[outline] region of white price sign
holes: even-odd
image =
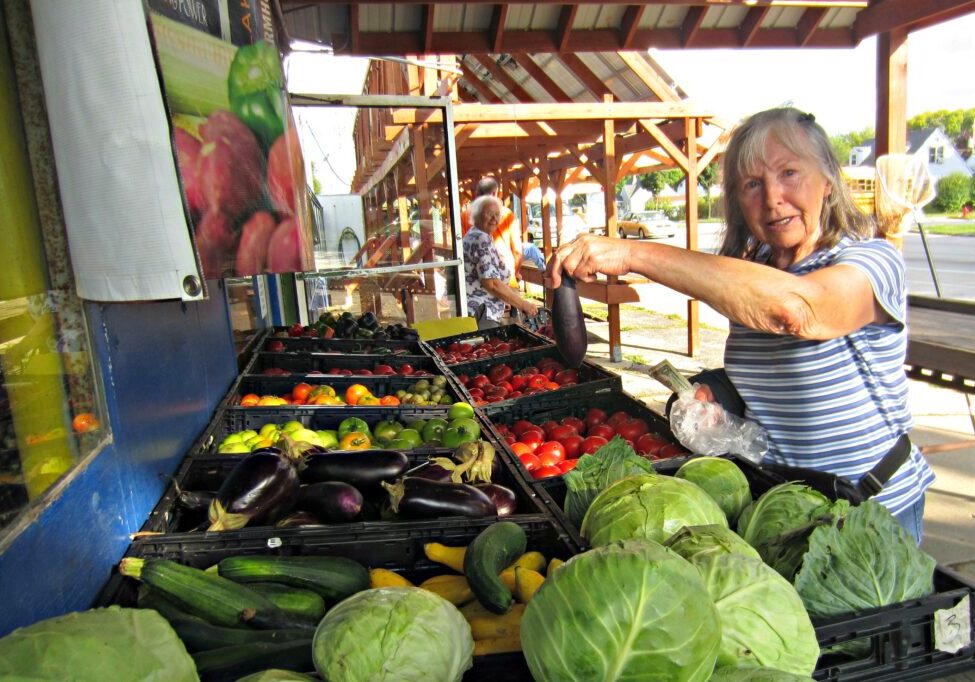
[[[972,630],[970,595],[967,595],[952,608],[935,611],[934,624],[935,648],[939,651],[953,654],[970,645],[973,641]]]

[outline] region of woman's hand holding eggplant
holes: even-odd
[[[599,237],[584,234],[558,248],[549,262],[545,275],[551,279],[551,287],[556,288],[561,284],[561,275],[563,271],[579,281],[593,281],[598,273],[606,275],[623,275],[631,272],[630,254],[634,248],[639,248],[638,244],[617,238]]]

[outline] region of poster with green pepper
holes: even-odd
[[[287,97],[285,80],[271,20],[270,0],[200,0],[190,3],[167,0],[148,0],[148,17],[165,98],[172,121],[173,138],[185,206],[193,226],[194,242],[206,278],[306,271],[313,269],[312,228],[302,154]]]

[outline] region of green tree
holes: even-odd
[[[699,172],[698,179],[698,183],[705,191],[707,199],[707,218],[711,219],[711,209],[712,203],[711,196],[711,192],[719,177],[719,168],[717,162],[713,162]]]
[[[673,168],[666,171],[660,171],[663,175],[665,184],[674,191],[678,191],[681,184],[685,179],[685,173],[679,169]]]
[[[927,128],[940,128],[951,138],[955,138],[965,132],[972,130],[975,119],[975,108],[970,109],[948,110],[940,110],[933,112],[924,112],[913,117],[907,121],[909,130],[919,130]]]
[[[651,173],[638,175],[638,180],[640,187],[650,192],[655,206],[659,203],[658,197],[666,185],[663,174],[659,170]]]
[[[853,147],[859,146],[866,140],[873,138],[875,135],[873,128],[865,128],[859,131],[855,131],[829,137],[841,165],[848,165],[850,161],[850,154]]]
[[[315,161],[311,161],[310,163],[312,179],[312,189],[313,193],[317,195],[321,193],[322,189],[321,182],[317,176]]]
[[[946,175],[937,181],[937,195],[933,203],[935,208],[946,213],[960,213],[963,206],[971,197],[971,179],[965,173],[957,172]]]

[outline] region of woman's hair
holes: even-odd
[[[485,195],[477,198],[471,204],[470,214],[471,224],[479,227],[480,219],[484,210],[488,205],[493,204],[497,206],[499,210],[504,206],[499,198],[491,195]]]
[[[734,131],[723,159],[722,186],[726,220],[724,238],[719,253],[723,255],[751,259],[761,246],[749,229],[745,221],[738,194],[742,177],[760,166],[764,159],[766,143],[770,135],[796,156],[816,162],[831,188],[830,194],[825,198],[821,218],[821,235],[818,247],[834,247],[844,235],[859,240],[874,236],[874,223],[857,208],[842,175],[840,164],[824,129],[815,122],[814,116],[792,108],[773,108],[752,115]]]

